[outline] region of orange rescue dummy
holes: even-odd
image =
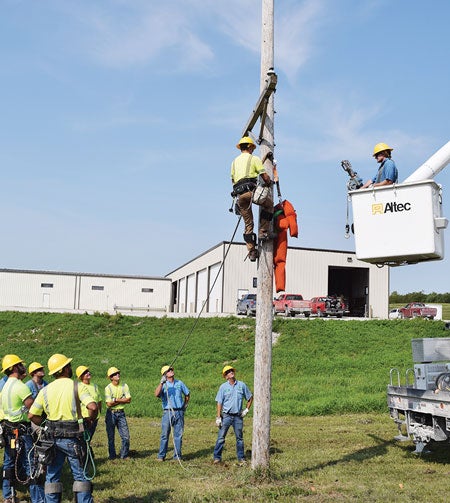
[[[274,209],[275,221],[275,229],[277,232],[277,236],[274,242],[274,271],[276,292],[285,291],[285,269],[288,244],[287,230],[289,229],[290,235],[292,237],[298,237],[298,228],[296,212],[292,204],[289,201],[285,200],[283,202],[276,205]]]

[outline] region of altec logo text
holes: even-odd
[[[389,213],[394,213],[406,211],[410,211],[412,206],[410,202],[403,203],[389,202],[384,204],[382,203],[378,203],[372,204],[372,215],[382,214]]]

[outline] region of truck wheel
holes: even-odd
[[[286,305],[285,310],[285,317],[289,317],[290,316],[290,312],[288,307]]]
[[[318,318],[322,317],[322,311],[319,309],[317,309],[317,317],[320,317]]]
[[[274,306],[272,310],[273,317],[275,317],[277,314],[276,308]]]
[[[247,317],[251,317],[252,316],[251,309],[248,307],[247,306],[246,315]]]
[[[309,318],[310,314],[311,313],[305,312],[304,314],[305,318]]]
[[[403,319],[404,318],[403,313],[399,313],[398,315],[398,319]]]

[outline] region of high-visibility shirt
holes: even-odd
[[[246,178],[257,178],[258,175],[265,172],[265,168],[263,167],[261,159],[259,157],[251,155],[250,153],[244,152],[235,158],[231,165],[231,177],[233,184],[237,183],[240,180]]]
[[[97,404],[101,402],[101,398],[98,386],[98,385],[93,383],[91,384],[84,384],[88,390],[93,399]],[[89,413],[88,409],[84,406],[82,408],[82,416],[86,418],[89,417]]]
[[[30,413],[37,416],[41,416],[44,411],[48,420],[55,421],[69,421],[78,419],[74,390],[74,381],[69,378],[58,378],[40,390],[30,410]],[[78,382],[78,397],[82,406],[86,406],[94,401],[85,384]]]
[[[24,406],[24,400],[31,396],[31,391],[23,382],[15,377],[9,377],[4,386],[1,393],[2,407],[5,419],[11,422],[15,422],[24,421],[29,422],[28,415],[28,411]]]
[[[131,397],[128,385],[126,383],[120,384],[116,387],[112,382],[105,387],[105,402],[112,402],[116,399],[121,398],[131,398]],[[124,409],[124,404],[121,403],[116,405],[109,407],[111,410],[115,410]]]

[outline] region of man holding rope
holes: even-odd
[[[175,379],[174,370],[172,366],[166,365],[161,368],[161,380],[155,390],[155,396],[162,399],[163,414],[161,426],[161,431],[160,448],[157,457],[157,461],[164,462],[168,448],[168,442],[171,430],[173,427],[174,454],[173,460],[181,460],[182,454],[182,438],[184,430],[184,413],[188,405],[190,397],[190,392],[186,385],[180,380]]]

